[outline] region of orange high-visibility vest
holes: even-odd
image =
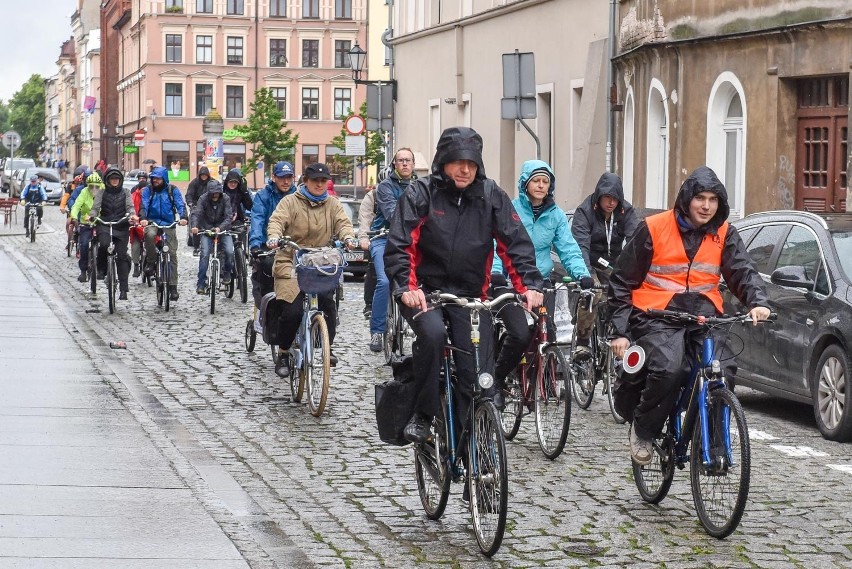
[[[641,286],[632,292],[632,302],[635,307],[644,310],[651,308],[664,310],[675,294],[689,292],[699,292],[712,301],[719,313],[723,313],[723,301],[718,287],[720,279],[722,254],[728,226],[727,221],[722,224],[716,235],[706,234],[691,264],[686,253],[674,209],[645,218],[650,233],[654,250],[650,268]]]

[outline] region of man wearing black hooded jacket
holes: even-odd
[[[201,197],[207,190],[207,185],[211,178],[208,167],[202,166],[198,172],[198,176],[189,183],[186,194],[186,203],[191,210],[195,209],[196,205]],[[193,255],[199,256],[200,236],[188,233],[187,245],[194,246]]]
[[[631,422],[630,449],[633,460],[640,465],[649,464],[652,457],[652,441],[660,432],[676,400],[678,389],[689,372],[686,351],[701,348],[700,336],[647,315],[646,310],[652,308],[684,311],[695,315],[712,316],[722,314],[722,301],[718,286],[721,276],[730,290],[748,309],[754,322],[768,318],[767,297],[762,279],[754,267],[736,228],[726,222],[729,212],[726,190],[710,167],[702,166],[695,170],[682,185],[673,209],[647,218],[639,227],[617,260],[610,281],[608,301],[616,337],[611,343],[614,356],[622,358],[631,340],[643,348],[646,355],[645,367],[633,377],[623,377],[616,383],[616,409]],[[716,340],[720,350],[719,360],[726,363],[726,377],[733,379],[736,369],[730,349],[721,336]]]
[[[416,396],[415,411],[403,434],[410,441],[423,441],[429,437],[432,418],[440,412],[439,383],[440,365],[446,332],[441,313],[427,310],[425,294],[437,290],[465,297],[483,298],[489,286],[490,270],[495,248],[502,259],[516,291],[525,295],[528,308],[542,304],[543,279],[536,266],[533,245],[507,194],[492,180],[486,177],[482,160],[482,138],[473,130],[464,126],[445,129],[438,142],[430,176],[418,179],[405,190],[390,222],[390,230],[384,254],[385,267],[393,297],[403,305],[401,311],[416,335],[413,366]],[[480,371],[494,372],[493,331],[490,315],[481,314],[480,335],[480,370],[475,369],[472,356],[457,351],[455,361],[463,389],[470,389]],[[463,350],[471,351],[469,312],[462,307],[447,307],[445,311],[454,345]]]
[[[124,177],[121,171],[114,167],[108,167],[104,173],[103,178],[105,185],[104,191],[96,193],[90,213],[90,218],[100,218],[104,221],[115,222],[127,216],[136,221],[135,209],[131,200],[130,191],[123,188]],[[105,225],[98,230],[98,238],[100,245],[96,261],[98,278],[102,278],[106,275],[107,263],[107,250],[110,243],[110,234],[115,245],[117,274],[119,283],[119,300],[126,300],[129,289],[128,283],[131,261],[128,251],[129,235],[129,220],[114,226],[112,232]]]

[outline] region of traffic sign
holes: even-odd
[[[348,134],[353,135],[359,135],[365,131],[366,125],[365,121],[361,116],[357,115],[353,115],[344,120],[344,127]]]
[[[6,132],[2,136],[2,143],[5,148],[13,150],[20,147],[21,143],[21,138],[18,132],[11,130]]]
[[[141,130],[136,130],[134,133],[134,140],[144,140],[145,138],[146,132],[147,131],[139,129]]]
[[[350,135],[345,137],[345,156],[364,156],[366,153],[366,136],[354,136]]]

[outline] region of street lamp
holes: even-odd
[[[362,84],[375,87],[375,95],[372,94],[368,87],[368,110],[371,106],[369,101],[375,96],[378,112],[376,117],[367,117],[373,119],[378,119],[378,128],[375,130],[385,130],[389,133],[389,138],[385,148],[385,163],[388,163],[388,156],[392,143],[393,121],[393,103],[396,99],[396,95],[397,83],[395,79],[373,81],[369,80],[362,80],[361,77],[366,60],[367,52],[360,47],[356,40],[355,44],[348,52],[350,59],[350,66],[352,73],[352,79],[356,85]],[[385,86],[389,86],[391,90],[391,94],[389,123],[389,128],[385,129],[385,117],[382,111],[383,89]]]
[[[155,109],[151,111],[150,117],[152,124],[152,131],[156,130],[155,129],[155,123],[158,117]]]

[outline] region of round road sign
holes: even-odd
[[[344,123],[344,127],[348,134],[353,135],[358,135],[364,132],[366,128],[366,123],[362,116],[356,115],[352,115],[346,119]]]
[[[6,132],[2,136],[2,144],[8,149],[15,148],[19,148],[21,143],[21,138],[18,132],[11,130]]]

